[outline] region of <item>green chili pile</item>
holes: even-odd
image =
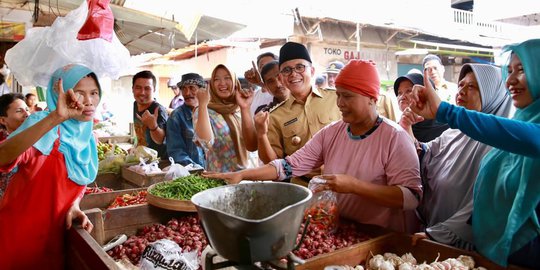
[[[225,185],[225,181],[218,179],[207,178],[197,175],[189,175],[189,176],[178,178],[172,181],[157,183],[149,192],[153,195],[159,197],[171,199],[184,200],[190,200],[192,196],[201,191],[208,189]]]

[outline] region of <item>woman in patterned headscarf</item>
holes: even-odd
[[[84,228],[89,232],[93,226],[79,207],[79,202],[83,195],[86,185],[94,181],[97,174],[98,163],[96,142],[92,133],[92,120],[101,95],[101,90],[96,75],[89,69],[80,65],[68,65],[54,72],[47,88],[47,104],[49,111],[38,112],[32,115],[0,145],[0,172],[7,172],[17,169],[6,189],[4,196],[0,202],[0,249],[2,253],[0,264],[4,269],[63,269],[64,231],[71,226],[73,220],[80,219]]]
[[[473,248],[472,228],[467,222],[472,214],[473,204],[472,206],[473,189],[482,159],[492,147],[472,139],[457,129],[448,129],[435,139],[422,145],[423,150],[420,154],[421,173],[424,190],[423,200],[417,210],[425,227],[425,233],[420,233],[415,236],[419,238],[428,237],[436,241],[469,250]],[[481,64],[466,64],[462,68],[459,76],[458,93],[455,98],[456,104],[470,110],[474,110],[503,117],[508,117],[512,107],[510,95],[505,89],[500,68],[494,66]],[[405,109],[400,124],[407,130],[411,123],[407,120],[416,118],[409,109]]]
[[[472,111],[440,101],[431,87],[416,87],[410,97],[414,103],[410,109],[426,118],[435,118],[442,122],[447,122],[451,128],[458,128],[470,137],[496,148],[489,152],[482,161],[474,189],[472,224],[474,244],[478,252],[504,267],[509,263],[535,269],[540,269],[540,226],[539,222],[540,210],[540,141],[538,137],[540,133],[540,39],[532,39],[521,43],[507,46],[503,50],[511,52],[509,61],[503,68],[503,74],[514,105],[517,109],[513,119],[508,119]]]

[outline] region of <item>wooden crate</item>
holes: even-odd
[[[117,190],[121,190],[137,188],[139,187],[135,185],[130,182],[127,181],[123,178],[122,178],[120,174],[109,173],[106,173],[102,174],[98,174],[94,183],[89,184],[90,187],[94,185],[94,184],[100,187],[107,187],[112,189],[116,191]]]
[[[67,242],[68,246],[68,251],[66,256],[68,269],[91,269],[95,270],[108,269],[119,269],[112,258],[102,250],[101,246],[105,244],[119,234],[135,235],[138,230],[146,226],[156,223],[160,223],[165,224],[174,217],[178,218],[187,215],[185,213],[157,208],[147,204],[104,210],[96,208],[84,211],[93,224],[94,228],[91,234],[75,226],[68,232]]]
[[[101,246],[105,244],[119,234],[135,235],[138,230],[146,226],[156,223],[165,224],[174,217],[178,218],[190,214],[182,212],[166,210],[149,205],[137,205],[113,209],[103,210],[96,208],[84,211],[93,224],[94,228],[91,234],[81,229],[72,228],[68,235],[68,240],[69,250],[67,260],[68,265],[70,269],[118,269],[112,258],[101,249]],[[317,261],[330,256],[335,260],[340,258],[331,256],[331,254],[337,253],[342,254],[344,250],[346,251],[357,248],[361,243],[351,247],[336,251],[333,253],[319,256],[309,259],[305,265],[309,268],[299,266],[299,269],[312,269],[308,267],[319,265]],[[379,227],[368,225],[358,225],[359,230],[375,238],[389,234],[388,231]]]
[[[166,173],[165,172],[148,174],[142,174],[129,169],[128,166],[123,166],[122,169],[121,173],[122,177],[128,181],[129,182],[138,187],[147,187],[153,184],[163,181]]]
[[[132,137],[130,136],[103,136],[105,137],[100,137],[98,138],[99,142],[106,143],[114,143],[112,144],[121,143],[132,143]]]
[[[116,197],[122,195],[126,194],[130,194],[138,192],[142,190],[146,190],[146,188],[134,188],[132,189],[128,189],[118,190],[111,192],[98,193],[85,195],[82,199],[80,203],[80,209],[85,210],[95,208],[106,209],[113,201]]]
[[[330,265],[346,265],[355,266],[360,264],[364,266],[367,259],[371,258],[371,254],[383,254],[387,252],[395,253],[399,256],[409,252],[412,253],[419,263],[425,262],[431,263],[439,256],[439,262],[449,258],[456,258],[461,255],[468,255],[474,258],[476,263],[476,267],[481,266],[490,270],[513,269],[513,270],[524,269],[516,266],[511,266],[507,268],[502,267],[490,261],[477,253],[463,250],[453,247],[428,240],[419,241],[416,246],[412,246],[412,237],[408,235],[397,233],[392,233],[371,239],[362,243],[327,254],[321,255],[309,260],[304,264],[296,267],[297,270],[321,270]]]

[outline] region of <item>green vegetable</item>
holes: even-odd
[[[162,182],[155,185],[154,188],[149,191],[152,195],[164,198],[182,200],[190,200],[192,196],[201,191],[212,188],[222,186],[226,184],[223,180],[219,179],[206,178],[198,175],[189,175],[189,176],[178,178],[172,181],[166,182]]]

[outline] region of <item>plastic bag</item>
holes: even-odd
[[[190,172],[185,167],[180,164],[175,163],[173,158],[169,156],[169,160],[171,164],[168,169],[166,175],[165,173],[164,180],[166,181],[170,180],[174,180],[174,179],[190,175]]]
[[[158,161],[153,161],[149,163],[146,163],[144,159],[140,157],[140,164],[131,166],[127,169],[129,169],[136,172],[140,174],[149,174],[162,173],[162,171],[159,167],[158,165]]]
[[[110,42],[112,39],[112,35],[114,24],[114,17],[112,11],[109,6],[110,0],[88,0],[88,9],[89,7],[88,15],[86,21],[80,30],[79,30],[77,38],[80,40],[85,40],[97,38],[101,38]]]
[[[143,146],[138,146],[130,149],[125,161],[127,164],[131,164],[136,163],[140,161],[140,158],[142,158],[147,162],[151,162],[157,160],[158,160],[158,153],[156,150]]]
[[[326,190],[318,191],[320,186],[326,184],[326,180],[319,176],[315,176],[310,181],[308,187],[314,194],[310,205],[306,212],[306,216],[311,215],[310,223],[316,225],[319,229],[334,232],[337,230],[339,223],[339,214],[336,193],[330,190]]]
[[[185,270],[197,270],[199,266],[197,255],[197,251],[183,253],[181,247],[176,243],[167,239],[162,239],[149,244],[145,249],[141,257],[140,270],[168,270],[172,269]]]
[[[76,36],[87,18],[88,10],[88,5],[85,0],[77,9],[71,11],[64,17],[58,17],[50,27],[36,27],[28,30],[24,39],[6,52],[5,60],[20,85],[27,86],[41,86],[46,87],[51,76],[55,70],[68,64],[81,64],[87,66],[100,77],[107,76],[116,80],[130,65],[130,56],[129,52],[118,39],[113,31],[112,36],[112,42],[100,38],[88,40],[78,40]]]

